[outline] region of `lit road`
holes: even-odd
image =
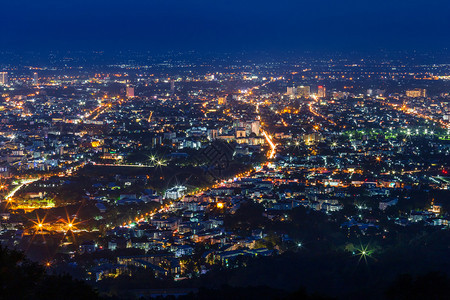
[[[318,117],[322,118],[331,123],[331,124],[336,126],[337,124],[333,121],[321,114],[314,110],[312,106],[312,102],[310,102],[309,105],[309,111],[314,115]],[[313,96],[312,96],[316,101],[317,103],[317,97]]]
[[[152,168],[160,165],[144,165],[126,164],[107,164],[97,163],[93,162],[92,164],[96,166],[101,166],[118,167],[128,167],[145,168]]]
[[[102,114],[112,107],[112,103],[102,103],[94,109],[87,113],[84,117],[85,120],[95,120]],[[119,101],[118,104],[120,104],[123,102]]]
[[[270,151],[268,152],[267,157],[268,159],[272,159],[275,157],[276,153],[276,145],[273,141],[271,136],[264,130],[262,130],[262,134],[265,138],[270,147]],[[248,97],[252,94],[253,90],[258,89],[265,86],[270,83],[278,80],[282,80],[284,78],[282,77],[276,77],[278,78],[273,78],[258,86],[256,86],[250,89],[246,92],[246,96]],[[261,120],[261,117],[259,107],[260,103],[253,103],[253,101],[249,102],[253,104],[254,104],[256,109],[256,113],[258,114],[258,120]]]
[[[276,151],[276,146],[269,135],[263,129],[262,133],[265,138],[271,149],[267,155],[268,159],[273,159],[275,157]]]
[[[29,179],[18,179],[20,183],[20,184],[14,187],[4,198],[5,201],[12,201],[16,193],[24,187],[45,177],[50,176],[60,176],[60,177],[68,175],[75,171],[79,168],[83,166],[84,166],[84,162],[83,164],[71,167],[70,169],[58,173],[50,174],[45,175],[47,176],[42,176]]]
[[[126,223],[120,224],[119,226],[127,227],[131,227],[134,222],[144,222],[151,218],[155,215],[161,213],[173,212],[177,210],[174,204],[175,202],[179,201],[184,198],[184,195],[181,199],[175,200],[170,201],[158,209],[154,209],[153,211],[138,216],[133,220]],[[237,175],[233,178],[229,179],[225,179],[220,182],[213,185],[207,188],[202,189],[196,192],[192,192],[185,195],[186,196],[193,196],[198,197],[202,195],[206,191],[213,188],[223,187],[227,183],[237,179],[246,177],[250,175],[252,171],[248,171]]]
[[[27,179],[21,180],[21,181],[20,185],[17,186],[8,193],[4,198],[4,200],[8,201],[12,199],[15,194],[23,187],[31,183],[39,180],[41,178],[35,178],[31,179]]]
[[[375,100],[384,105],[385,105],[389,106],[395,110],[400,111],[406,114],[414,116],[418,118],[425,119],[433,122],[438,124],[444,128],[449,129],[450,129],[450,124],[442,120],[436,119],[430,116],[426,115],[404,105],[403,106],[396,104],[391,103],[384,101],[379,100]]]

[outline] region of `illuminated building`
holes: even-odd
[[[294,87],[287,87],[287,91],[286,94],[290,96],[295,95],[296,93],[296,88]]]
[[[304,134],[302,137],[302,138],[305,143],[305,144],[310,145],[317,143],[323,140],[323,137],[318,133],[311,133],[309,134]]]
[[[210,129],[206,132],[208,132],[208,138],[209,140],[213,140],[217,138],[218,134],[218,130],[216,129]]]
[[[173,94],[175,93],[175,84],[173,78],[170,82],[170,93]]]
[[[35,85],[39,85],[39,79],[38,74],[39,73],[35,72],[33,74],[33,84]]]
[[[318,86],[318,94],[317,94],[319,98],[323,98],[326,97],[326,90],[325,86]]]
[[[251,134],[252,133],[256,134],[258,136],[260,135],[260,131],[261,125],[259,120],[252,120],[246,121],[240,120],[236,120],[235,122],[234,120],[233,127],[236,128],[245,128],[246,134],[247,136]]]
[[[187,188],[184,186],[175,186],[171,188],[166,190],[164,199],[165,198],[170,199],[176,199],[180,198],[187,193]]]
[[[226,105],[227,103],[226,97],[219,97],[218,100],[218,104],[221,105]]]
[[[8,73],[6,72],[0,72],[0,85],[7,85],[8,83]]]
[[[260,121],[258,120],[252,120],[254,121],[246,122],[245,126],[247,134],[248,135],[250,135],[252,133],[256,134],[258,137],[260,134]]]
[[[406,96],[409,97],[413,98],[426,97],[426,89],[423,89],[417,88],[413,90],[407,90],[406,92]]]
[[[298,86],[296,90],[297,92],[297,96],[305,98],[309,98],[310,96],[310,86]]]
[[[135,96],[134,93],[134,88],[130,86],[127,86],[126,91],[126,97],[129,98],[133,98]]]
[[[236,128],[235,132],[236,138],[246,137],[246,132],[245,128]]]
[[[158,146],[162,144],[162,137],[160,136],[155,136],[157,137],[153,137],[152,140],[152,147],[154,147]]]

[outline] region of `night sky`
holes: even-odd
[[[322,50],[413,49],[433,50],[450,46],[450,0],[340,0],[305,1],[301,0],[258,0],[130,0],[126,1],[112,0],[38,0],[9,0],[0,3],[0,50],[9,49],[107,49],[192,50],[230,51],[235,50]]]

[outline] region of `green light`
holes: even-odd
[[[368,263],[367,258],[373,258],[372,255],[374,251],[375,250],[369,249],[369,245],[363,246],[361,245],[359,249],[356,249],[356,255],[360,256],[359,257],[358,264],[363,258],[366,264]]]

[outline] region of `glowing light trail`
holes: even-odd
[[[22,180],[20,185],[17,186],[13,189],[6,195],[4,199],[7,201],[11,200],[16,193],[24,186],[36,181],[40,179],[41,178],[34,178],[32,179],[26,179]]]
[[[275,157],[276,151],[276,146],[271,139],[271,137],[265,132],[267,131],[262,131],[262,133],[269,145],[271,149],[269,153],[268,152],[268,157],[269,159],[273,159]]]

